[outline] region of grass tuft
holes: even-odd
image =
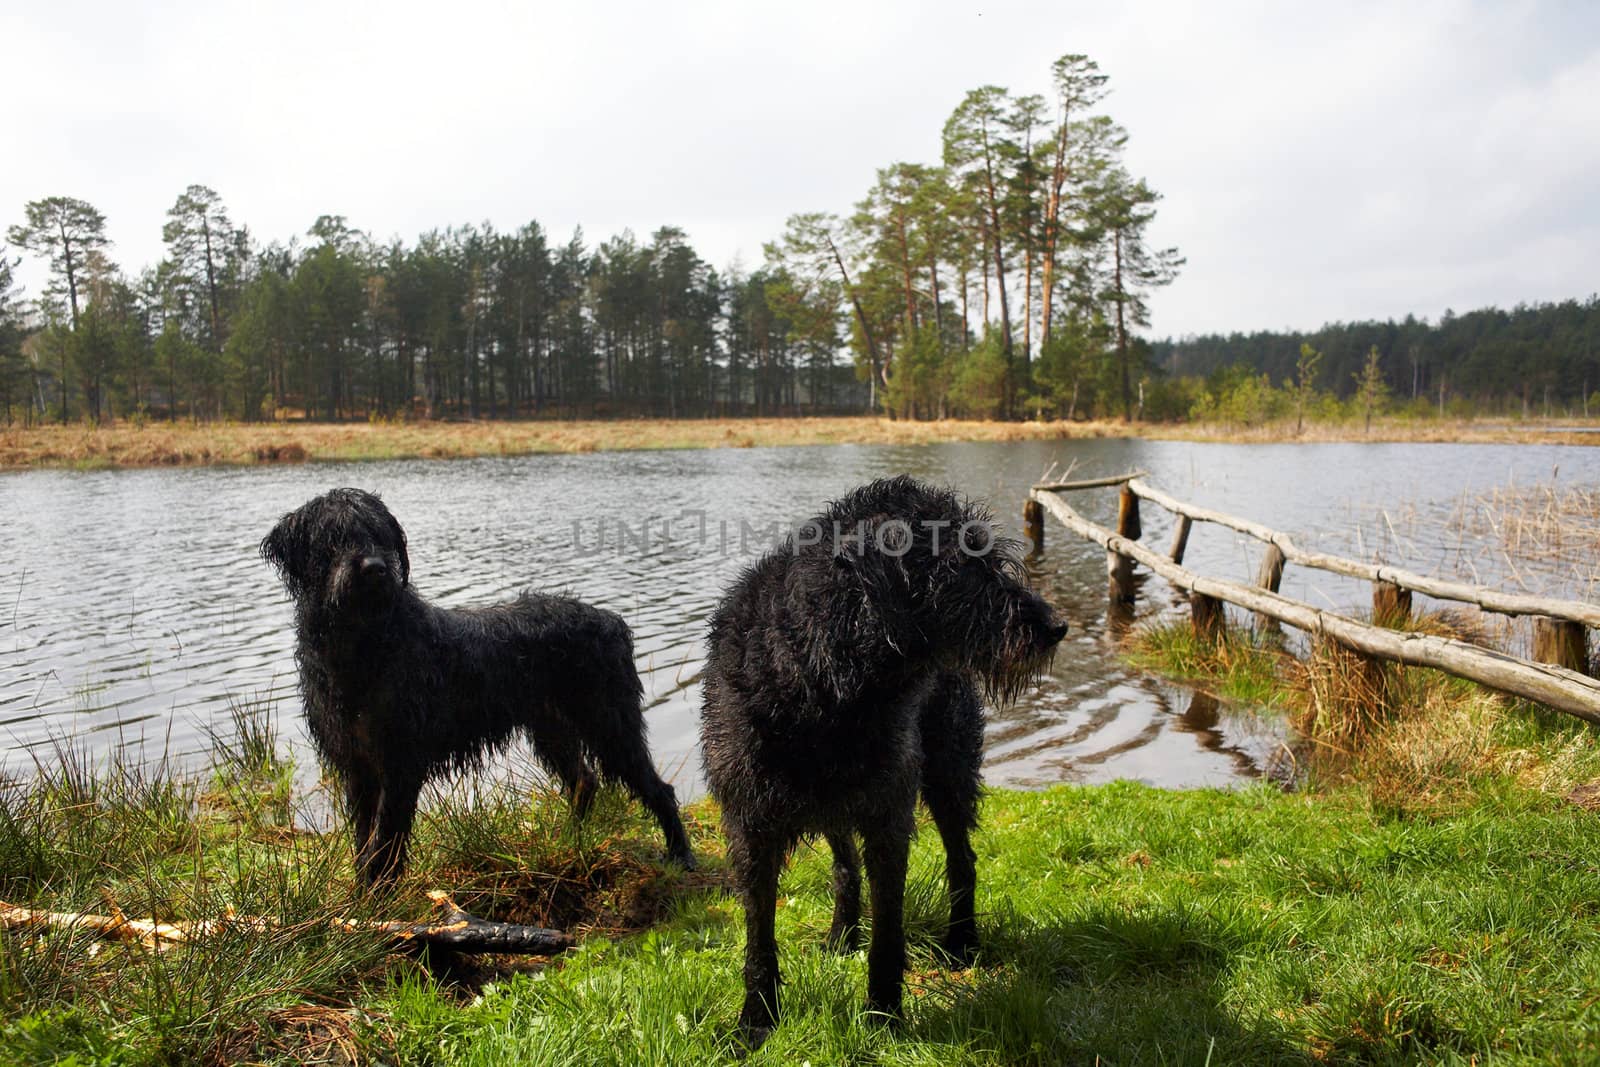
[[[1564,796],[1587,783],[1600,782],[1600,754],[1593,743],[1593,728],[1571,717],[1503,696],[1440,671],[1379,662],[1359,655],[1331,641],[1314,640],[1304,660],[1244,629],[1230,628],[1225,638],[1211,646],[1197,640],[1187,622],[1171,622],[1137,630],[1131,635],[1125,654],[1135,665],[1199,684],[1229,702],[1284,713],[1298,736],[1296,759],[1313,787],[1332,788],[1358,784],[1375,804],[1403,811],[1469,802],[1481,791],[1503,789],[1510,783],[1548,795]],[[1453,611],[1416,615],[1408,628],[1483,643],[1489,639],[1481,626]]]

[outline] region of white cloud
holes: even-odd
[[[485,218],[505,228],[536,218],[559,240],[581,222],[589,239],[680,224],[712,262],[754,264],[791,211],[850,208],[883,164],[937,157],[941,123],[966,90],[987,83],[1043,92],[1051,59],[1070,50],[1090,53],[1114,79],[1108,110],[1131,131],[1130,164],[1167,197],[1153,237],[1189,256],[1183,278],[1152,301],[1157,332],[1243,330],[1585,295],[1600,286],[1600,147],[1593,103],[1600,95],[1600,12],[1555,4],[1369,3],[1336,6],[1022,3],[994,9],[946,4],[451,5],[318,3],[129,5],[90,1],[0,13],[11,78],[23,95],[7,115],[9,162],[0,166],[0,221],[16,222],[27,199],[79,195],[107,213],[119,261],[136,268],[158,259],[163,212],[188,183],[211,184],[258,237],[288,239],[328,212],[384,238]]]

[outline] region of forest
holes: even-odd
[[[967,92],[944,124],[940,160],[886,165],[852,211],[796,213],[767,245],[757,270],[714,269],[681,229],[665,225],[643,239],[628,231],[591,245],[581,230],[562,240],[532,221],[510,231],[480,222],[381,242],[340,216],[319,217],[300,239],[262,242],[232,216],[221,194],[196,184],[181,192],[167,213],[162,261],[134,272],[115,263],[104,216],[88,202],[60,195],[29,202],[0,254],[0,405],[8,422],[167,418],[255,420],[645,415],[667,417],[878,411],[905,417],[1008,417],[1045,411],[1133,410],[1134,385],[1149,354],[1135,335],[1147,322],[1147,295],[1173,278],[1182,258],[1146,242],[1159,196],[1123,166],[1127,134],[1100,107],[1109,87],[1094,60],[1070,54],[1053,64],[1045,93],[1016,94],[992,85]],[[43,294],[26,300],[13,279],[22,254],[49,265]]]
[[[1307,350],[1321,357],[1311,368],[1321,406],[1361,393],[1368,360],[1377,351],[1386,402],[1391,409],[1421,415],[1468,417],[1485,414],[1520,417],[1600,416],[1600,296],[1592,294],[1585,300],[1476,310],[1459,315],[1447,310],[1434,324],[1418,318],[1329,324],[1316,331],[1235,333],[1159,341],[1151,345],[1149,372],[1160,380],[1159,397],[1152,405],[1151,417],[1220,417],[1233,422],[1266,422],[1293,405]]]
[[[324,215],[291,240],[259,240],[211,187],[189,185],[166,212],[161,261],[135,270],[116,263],[103,214],[85,200],[56,195],[27,203],[0,247],[0,414],[6,424],[114,420],[339,420],[645,416],[665,418],[879,412],[900,418],[1089,418],[1260,421],[1294,410],[1327,416],[1358,391],[1369,401],[1440,413],[1585,411],[1600,382],[1593,346],[1597,300],[1446,315],[1441,321],[1335,324],[1313,331],[1147,340],[1149,298],[1185,265],[1179,251],[1149,241],[1161,196],[1124,164],[1128,133],[1105,112],[1109,81],[1090,57],[1069,53],[1053,64],[1039,94],[986,85],[966,93],[943,125],[940,160],[887,164],[850,211],[794,213],[766,245],[758,268],[713,268],[682,229],[665,224],[644,238],[627,231],[592,244],[580,228],[563,240],[532,220],[512,230],[482,221],[381,241],[341,216]],[[43,266],[48,283],[31,298],[15,280],[23,255]]]

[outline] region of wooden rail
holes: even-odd
[[[1474,604],[1483,610],[1511,616],[1542,616],[1577,622],[1587,627],[1600,627],[1600,605],[1504,592],[1490,588],[1428,577],[1387,565],[1368,563],[1302,549],[1286,534],[1254,522],[1180,501],[1144,482],[1137,474],[1127,478],[1125,487],[1140,498],[1147,499],[1182,517],[1225,526],[1277,547],[1289,563],[1375,582],[1383,582],[1442,600]]]
[[[1119,509],[1119,532],[1099,526],[1078,513],[1052,488],[1034,488],[1029,504],[1051,514],[1070,530],[1106,548],[1111,597],[1131,598],[1130,570],[1135,560],[1189,593],[1195,628],[1206,635],[1219,632],[1223,621],[1221,605],[1224,600],[1256,613],[1258,619],[1284,623],[1332,639],[1364,655],[1409,665],[1434,668],[1600,723],[1600,682],[1573,668],[1586,661],[1586,637],[1580,623],[1566,615],[1562,624],[1579,628],[1576,652],[1569,642],[1562,655],[1569,665],[1530,661],[1456,640],[1373,625],[1282,596],[1276,591],[1285,560],[1304,563],[1308,558],[1354,564],[1362,570],[1352,575],[1374,581],[1375,620],[1397,622],[1409,609],[1409,589],[1434,595],[1429,589],[1392,580],[1397,576],[1412,578],[1407,572],[1303,552],[1275,530],[1177,501],[1132,477],[1102,483],[1123,485]],[[1266,541],[1271,547],[1256,586],[1200,575],[1181,565],[1190,520],[1218,522]],[[1179,517],[1173,548],[1167,557],[1138,543],[1137,497],[1141,496],[1168,507]],[[1423,579],[1428,586],[1493,593],[1489,590]]]

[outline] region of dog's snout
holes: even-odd
[[[1067,622],[1058,620],[1050,625],[1048,629],[1051,645],[1058,643],[1068,634],[1070,628]]]
[[[365,580],[373,580],[384,577],[388,572],[388,563],[380,556],[366,556],[359,561],[358,568],[359,576]]]

